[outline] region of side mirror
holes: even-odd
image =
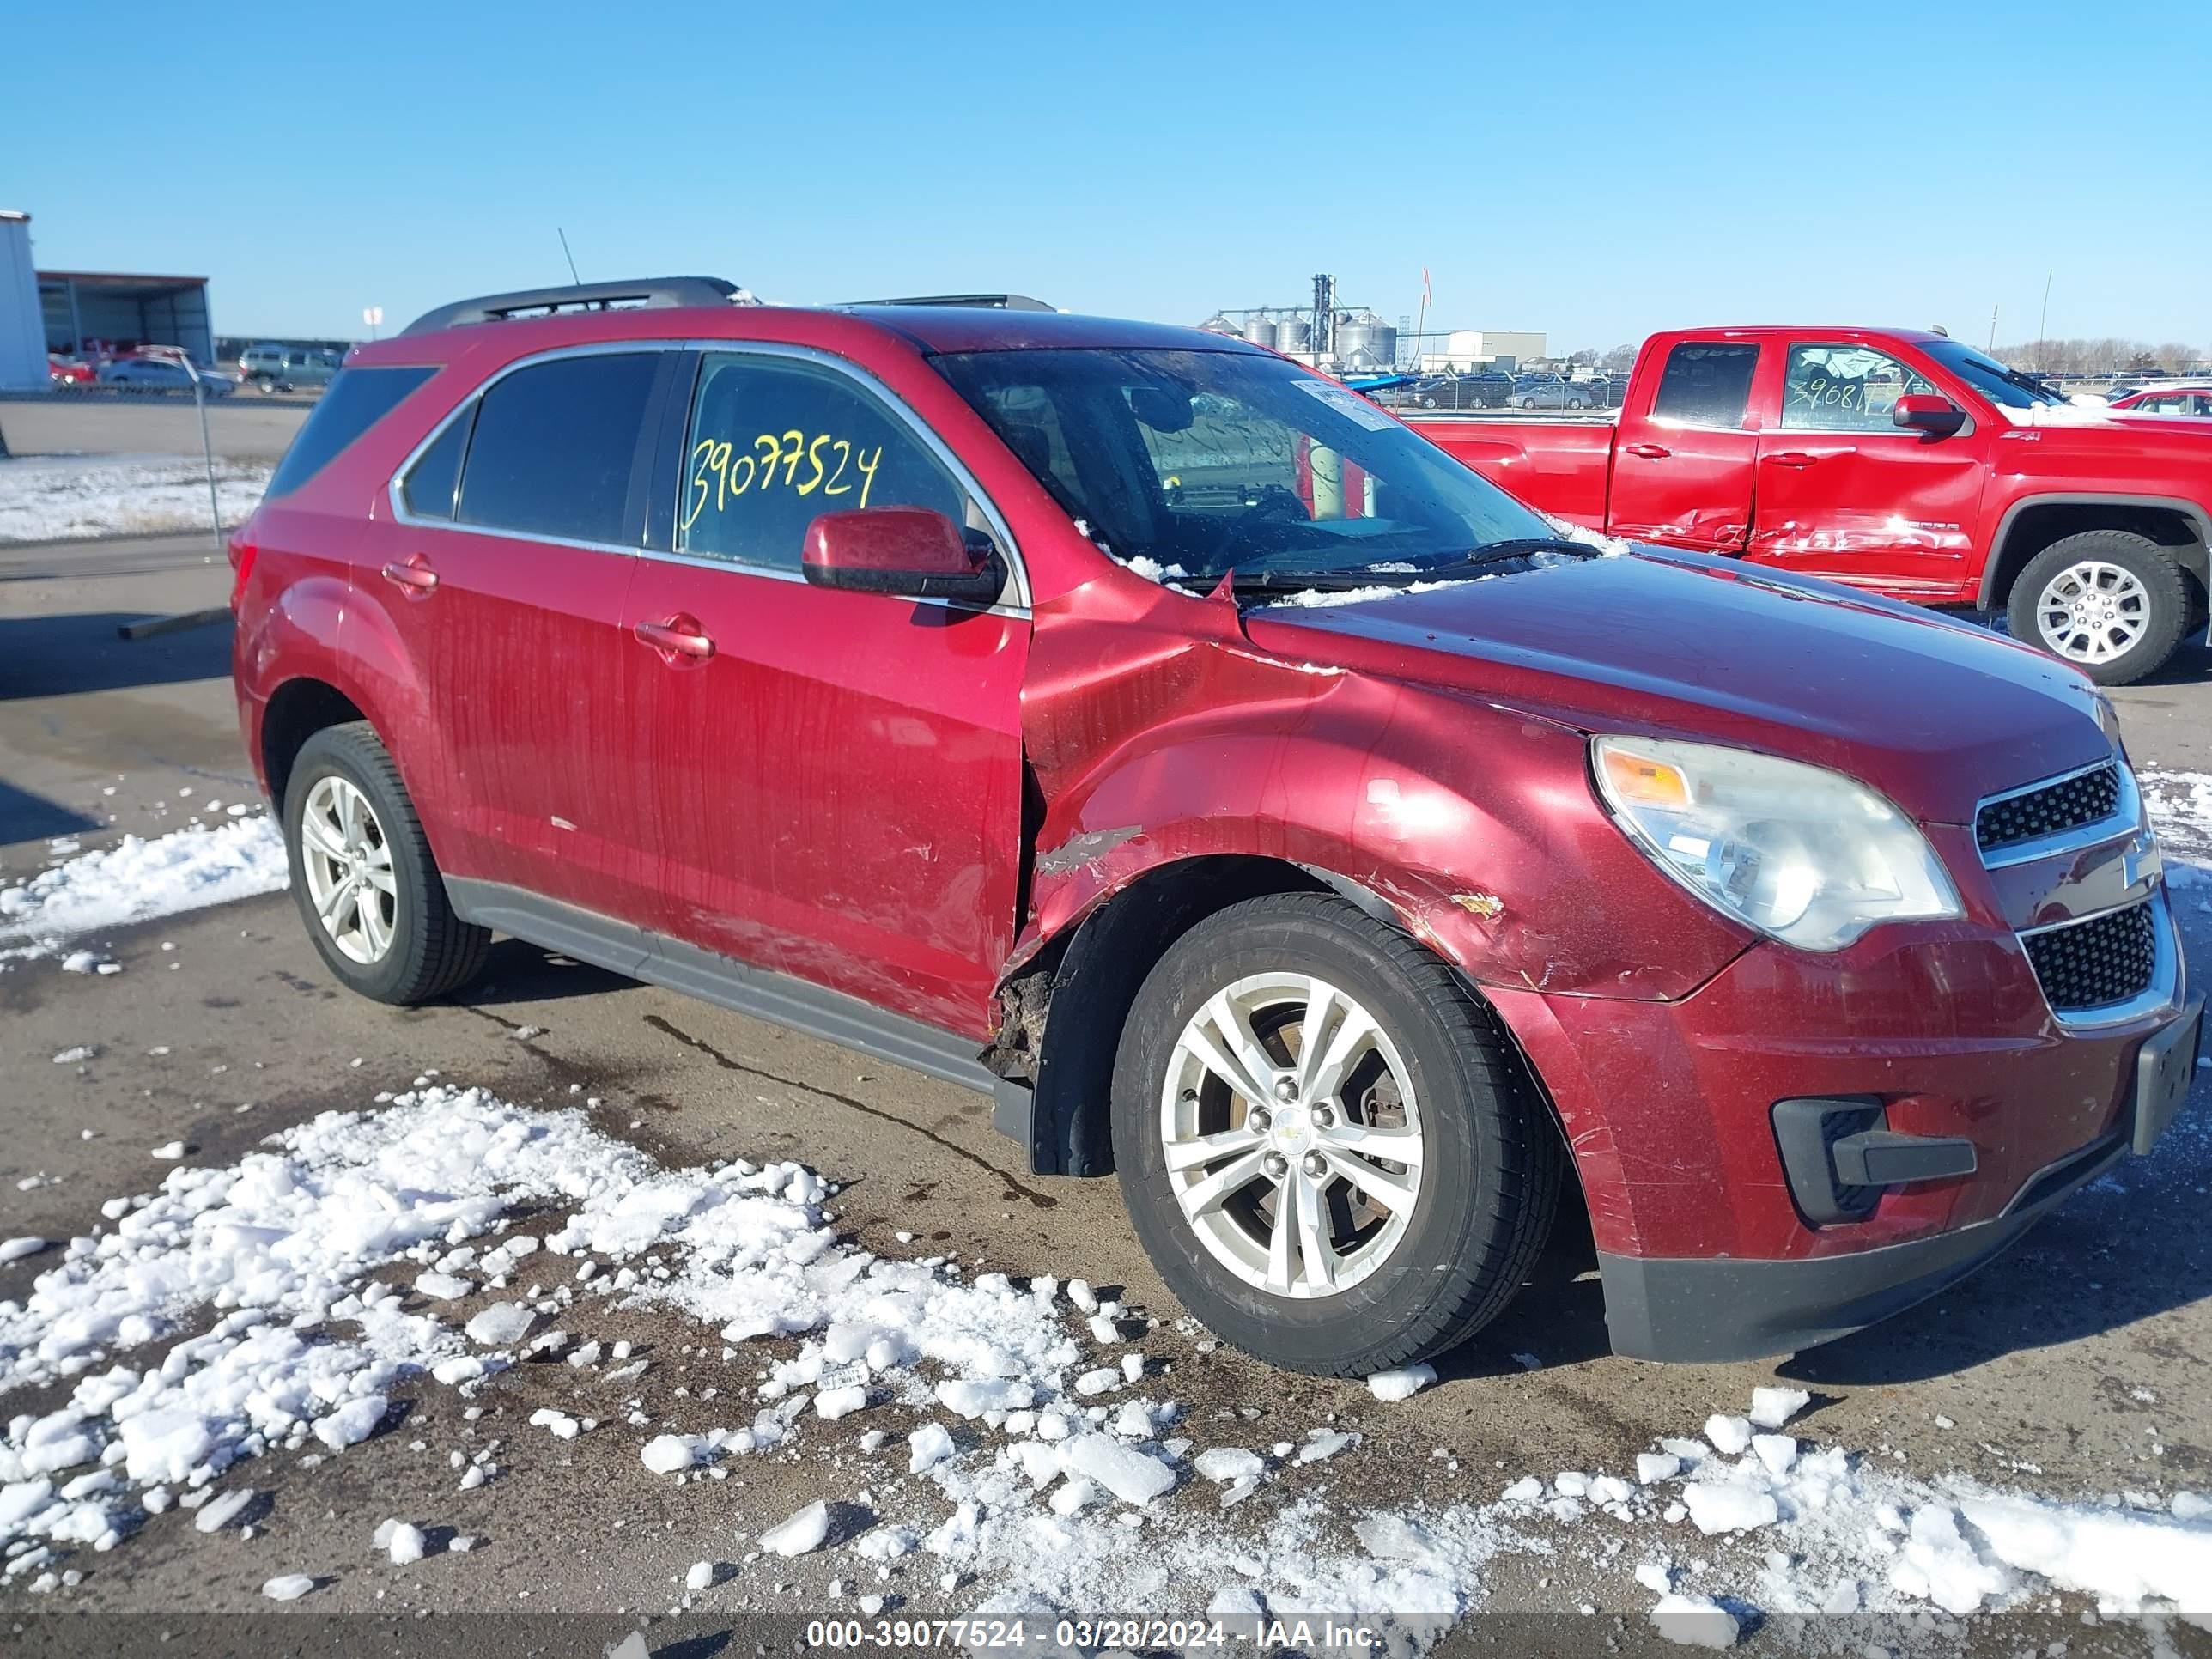
[[[1906,394],[1897,397],[1893,408],[1893,422],[1896,427],[1938,436],[1950,436],[1963,428],[1966,419],[1965,412],[1942,396],[1929,394]]]
[[[884,507],[833,512],[817,516],[809,526],[803,542],[802,568],[808,582],[827,587],[892,595],[951,599],[987,606],[997,599],[1001,587],[1000,574],[986,543],[975,546],[946,515],[924,507]]]

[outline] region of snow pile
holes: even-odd
[[[1364,604],[1393,598],[1418,595],[1470,585],[1478,580],[1496,580],[1490,576],[1409,583],[1397,586],[1378,585],[1346,590],[1305,589],[1269,599],[1257,609],[1296,608],[1319,609]]]
[[[0,459],[0,542],[30,542],[125,534],[152,534],[211,529],[205,460],[199,457],[161,455],[63,456]],[[237,525],[252,513],[265,489],[274,467],[266,462],[236,462],[218,459],[214,465],[217,495],[225,526]]]
[[[1540,514],[1555,533],[1564,539],[1595,549],[1602,556],[1620,556],[1632,551],[1632,544],[1626,540],[1575,524],[1563,518],[1547,513]]]
[[[2212,883],[2212,774],[2152,769],[2138,772],[2137,778],[2149,817],[2168,860],[2168,878],[2179,888],[2196,884],[2200,897],[2211,896],[2204,891],[2204,884]]]
[[[278,825],[271,817],[257,816],[173,831],[150,841],[127,836],[116,847],[79,854],[0,892],[0,943],[31,941],[36,953],[51,953],[64,939],[283,890],[288,884],[287,859]]]

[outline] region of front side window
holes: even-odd
[[[1146,559],[1177,579],[1204,585],[1234,568],[1241,580],[1334,578],[1355,584],[1407,581],[1501,544],[1549,544],[1555,534],[1546,521],[1348,388],[1266,352],[1174,349],[1041,349],[948,354],[930,361],[1093,541],[1125,563]]]
[[[688,433],[682,495],[678,512],[678,551],[796,572],[808,526],[821,514],[883,507],[921,507],[941,513],[957,525],[981,527],[960,484],[913,430],[848,376],[824,367],[785,359],[738,354],[708,354],[702,361]]]
[[[1751,343],[1683,342],[1670,349],[1651,413],[1654,419],[1705,428],[1741,428],[1747,410],[1759,348]]]
[[[520,368],[494,383],[481,397],[453,515],[459,522],[506,532],[576,541],[622,544],[634,462],[658,365],[655,353],[627,352],[561,357]]]
[[[1789,429],[1867,432],[1897,432],[1893,422],[1893,405],[1899,395],[1941,394],[1931,382],[1888,354],[1860,345],[1792,344],[1786,361],[1780,424]]]
[[[346,369],[335,376],[299,431],[272,477],[266,495],[276,498],[304,484],[406,397],[437,372],[430,367],[371,367]],[[189,381],[185,371],[173,365],[166,372]]]

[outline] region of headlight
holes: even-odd
[[[1594,744],[1595,770],[1601,792],[1623,827],[1665,872],[1715,908],[1790,945],[1816,952],[1838,951],[1882,921],[1958,917],[1962,908],[1948,874],[1917,828],[1884,798],[1852,779],[1823,769],[1732,748],[1674,741],[1601,736]]]

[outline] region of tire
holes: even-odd
[[[1534,410],[1537,406],[1537,401],[1533,398],[1526,398],[1522,402],[1521,406],[1525,410]]]
[[[2016,576],[2007,599],[2008,624],[2014,637],[2065,659],[2102,685],[2127,685],[2159,671],[2178,650],[2187,629],[2192,599],[2186,574],[2171,556],[2147,537],[2118,530],[2096,530],[2066,537],[2041,550]],[[2093,612],[2089,626],[2072,627],[2065,605],[2070,580],[2073,596]]]
[[[336,978],[362,995],[397,1006],[413,1006],[443,995],[464,985],[480,970],[490,942],[489,930],[462,921],[453,910],[435,861],[392,759],[367,721],[321,729],[304,744],[289,775],[283,820],[293,892],[312,941]],[[331,890],[334,860],[309,843],[303,826],[313,803],[322,823],[321,807],[345,799],[349,789],[368,817],[358,844],[374,849],[363,861],[386,872],[390,883],[374,901],[374,915],[357,905],[337,908],[338,926],[325,923],[315,896]]]
[[[1333,896],[1290,893],[1253,899],[1217,913],[1177,940],[1145,980],[1122,1032],[1111,1090],[1112,1137],[1118,1177],[1136,1232],[1167,1285],[1194,1316],[1223,1339],[1271,1364],[1312,1374],[1362,1377],[1456,1346],[1498,1314],[1517,1291],[1549,1233],[1561,1176],[1563,1146],[1501,1032],[1440,959],[1408,937]],[[1335,1085],[1279,1102],[1267,1135],[1253,1135],[1246,1104],[1187,1047],[1187,1026],[1212,1018],[1218,996],[1237,994],[1299,1009],[1298,1030],[1316,1006],[1332,1045],[1346,1027],[1330,1019],[1345,1005],[1370,1016],[1380,1033]],[[1418,1129],[1420,1157],[1380,1167],[1360,1160],[1369,1179],[1415,1180],[1409,1203],[1367,1212],[1370,1231],[1360,1243],[1358,1188],[1338,1175],[1346,1130],[1388,1133]],[[1302,1239],[1270,1258],[1282,1189],[1319,1158],[1328,1271],[1316,1279]],[[1295,1051],[1264,1006],[1240,1023],[1243,1035],[1261,1036],[1270,1061],[1286,1069]],[[1246,1138],[1231,1152],[1182,1158],[1171,1174],[1166,1141],[1212,1133]],[[1184,1186],[1213,1182],[1229,1196],[1200,1219],[1186,1215]],[[1289,1146],[1280,1176],[1235,1173]],[[1289,1264],[1289,1291],[1263,1283],[1280,1260]],[[1305,982],[1313,1002],[1270,988]],[[1314,981],[1343,1000],[1331,1007],[1310,990]],[[1307,1105],[1334,1111],[1333,1126]]]

